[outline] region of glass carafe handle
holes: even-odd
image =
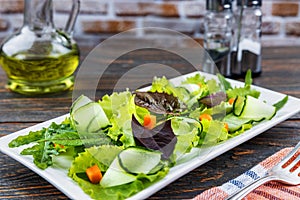
[[[64,31],[67,33],[71,35],[73,31],[76,20],[79,13],[80,7],[80,0],[73,0],[73,3],[70,15],[68,20]]]

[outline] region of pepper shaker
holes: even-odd
[[[216,65],[221,74],[227,77],[231,76],[231,69],[230,65],[231,63],[230,59],[230,55],[232,40],[233,26],[232,0],[206,0],[206,12],[204,22],[204,47]],[[208,66],[211,68],[211,73],[214,68],[214,64],[209,62]]]

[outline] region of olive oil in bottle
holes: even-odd
[[[65,28],[63,31],[56,29],[53,23],[53,9],[52,0],[24,0],[24,22],[22,27],[13,34],[4,40],[0,46],[0,64],[6,73],[8,78],[7,87],[12,91],[23,94],[32,95],[59,92],[72,88],[74,79],[73,74],[78,66],[79,62],[79,50],[77,44],[72,38],[72,32],[79,10],[79,0],[74,0],[71,12]]]
[[[74,44],[69,47],[69,48],[54,42],[49,42],[48,44],[36,42],[27,50],[21,50],[15,53],[13,50],[9,50],[10,42],[4,44],[0,53],[0,63],[7,75],[8,79],[7,87],[13,91],[24,94],[40,94],[57,92],[69,89],[73,86],[74,79],[73,74],[79,63],[79,54],[78,47]]]

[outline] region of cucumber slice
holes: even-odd
[[[180,86],[186,89],[186,91],[187,89],[189,93],[192,93],[199,90],[200,88],[201,87],[197,84],[191,83],[190,84],[184,83],[186,84],[181,84]]]
[[[234,102],[233,107],[233,114],[236,116],[240,116],[243,111],[245,105],[246,97],[238,96],[237,96]]]
[[[75,112],[77,109],[93,101],[87,97],[83,95],[82,95],[76,99],[73,103],[71,107],[70,112],[71,113]]]
[[[161,153],[139,148],[131,147],[132,148],[128,148],[120,153],[118,156],[121,167],[126,171],[130,173],[139,174],[139,173],[148,174],[151,170],[151,173],[153,173],[152,169],[153,169],[160,163],[161,157]],[[160,169],[159,167],[158,170]]]
[[[106,127],[110,124],[108,119],[100,104],[99,104],[95,102],[90,102],[74,111],[71,115],[73,120],[75,123],[76,129],[79,131],[90,132],[90,133],[99,131],[101,128],[105,128]]]
[[[100,185],[105,188],[110,187],[121,185],[132,182],[136,180],[136,176],[133,175],[128,173],[120,166],[119,159],[116,157],[108,169],[105,173],[103,177],[100,182]]]
[[[266,103],[261,100],[248,95],[249,96],[246,96],[245,104],[242,112],[240,115],[241,118],[245,118],[252,119],[257,122],[265,119],[269,120],[270,119],[276,114],[276,109],[274,106],[266,104]]]
[[[231,113],[231,114],[226,115],[225,119],[224,117],[224,122],[228,124],[228,126],[229,132],[233,132],[241,128],[244,124],[251,123],[252,123],[253,120],[246,118],[244,118],[238,117]]]

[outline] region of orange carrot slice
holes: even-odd
[[[230,98],[228,101],[229,104],[232,105],[233,105],[233,104],[235,100],[235,98]]]
[[[148,129],[153,129],[155,127],[156,123],[156,117],[157,116],[148,114],[144,116],[144,121],[143,126]]]
[[[100,169],[96,163],[94,166],[93,164],[93,166],[86,169],[86,173],[91,183],[96,184],[97,184],[101,181],[102,177],[102,174]]]
[[[205,114],[201,114],[199,118],[201,122],[204,118],[205,119],[211,121],[212,120],[212,116],[208,114],[204,113]]]

